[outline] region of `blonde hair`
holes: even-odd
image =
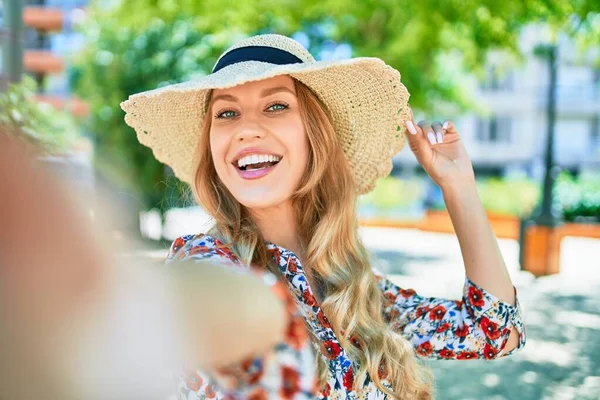
[[[305,268],[324,289],[324,299],[321,306],[332,326],[340,343],[350,357],[359,367],[354,381],[355,389],[363,382],[368,373],[378,388],[395,399],[433,399],[431,371],[417,362],[413,346],[402,336],[394,331],[384,322],[382,314],[382,295],[371,267],[368,254],[360,240],[355,210],[357,198],[351,172],[344,153],[337,139],[328,109],[310,89],[298,81],[294,80],[302,120],[308,137],[310,149],[307,170],[292,198],[296,214],[299,237],[305,259]],[[279,275],[269,256],[264,239],[250,215],[221,182],[214,167],[209,140],[211,113],[207,111],[202,126],[201,138],[195,159],[195,175],[192,187],[196,200],[216,219],[211,234],[227,243],[244,264],[263,267]],[[328,369],[322,358],[317,356],[321,388],[326,384]],[[382,384],[383,378],[391,384],[392,390]]]

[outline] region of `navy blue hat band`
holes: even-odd
[[[294,55],[284,50],[267,46],[247,46],[232,50],[222,57],[212,71],[214,73],[226,67],[226,66],[246,61],[258,61],[281,65],[289,64],[304,63],[301,59]]]

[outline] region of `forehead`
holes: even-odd
[[[295,94],[295,89],[294,80],[288,74],[274,77],[257,81],[248,82],[234,87],[223,89],[214,89],[212,95],[213,100],[217,96],[225,94],[237,96],[244,95],[246,96],[260,93],[267,89],[282,87],[289,89]]]

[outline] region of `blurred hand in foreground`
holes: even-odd
[[[69,196],[67,184],[41,170],[35,154],[0,133],[0,297],[0,398],[11,399],[164,399],[174,391],[174,376],[184,363],[194,363],[203,369],[217,368],[269,349],[283,337],[287,317],[283,303],[260,277],[210,262],[196,263],[185,262],[159,269],[143,261],[115,257],[115,248],[101,226],[102,217],[97,216],[94,223],[84,210],[84,203]],[[100,214],[108,217],[115,211],[99,206]],[[127,242],[119,251],[133,246],[133,242]],[[245,341],[239,340],[238,332],[245,332]],[[247,298],[253,298],[253,307],[247,307]]]

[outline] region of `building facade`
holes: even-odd
[[[480,174],[503,175],[515,173],[524,173],[536,179],[542,178],[547,134],[547,109],[549,78],[549,68],[546,61],[533,55],[533,49],[536,44],[543,42],[543,30],[535,25],[524,30],[519,44],[527,56],[524,64],[512,67],[500,75],[495,73],[495,65],[488,65],[488,77],[485,81],[476,83],[477,89],[475,93],[478,102],[490,111],[486,116],[472,113],[454,119],[474,165],[475,170]],[[558,45],[558,73],[556,99],[557,109],[555,131],[555,164],[576,173],[589,170],[600,171],[600,68],[593,63],[600,56],[592,51],[581,55],[568,38],[561,38]],[[396,166],[402,170],[411,169],[417,163],[409,152],[402,151],[395,159]]]

